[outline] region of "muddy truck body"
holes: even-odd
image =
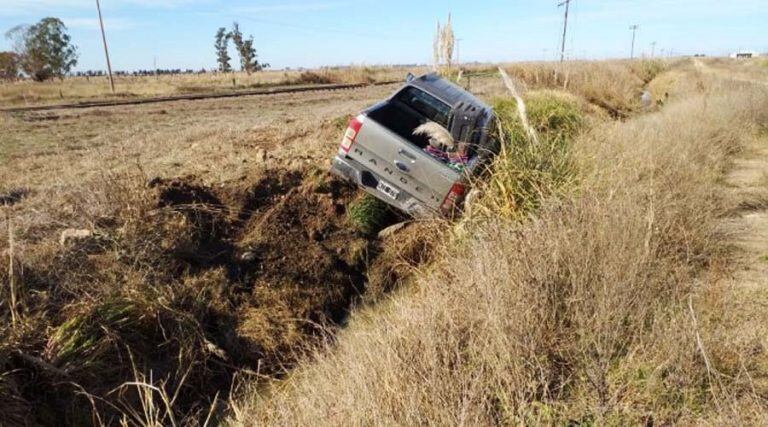
[[[410,215],[418,217],[438,215],[451,216],[459,213],[473,177],[477,176],[489,163],[498,152],[499,147],[492,134],[495,121],[493,110],[464,89],[434,74],[428,74],[417,78],[409,74],[405,84],[388,99],[367,109],[351,120],[332,164],[332,172],[355,183],[368,193]],[[448,159],[452,154],[435,149],[435,139],[429,135],[421,134],[416,130],[427,123],[432,126],[439,125],[438,130],[451,139],[454,147],[462,146],[461,163],[453,163]]]

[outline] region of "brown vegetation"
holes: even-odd
[[[763,344],[749,335],[726,335],[741,323],[721,313],[755,310],[720,286],[728,259],[714,223],[730,207],[720,181],[730,159],[758,126],[765,126],[765,95],[746,82],[734,83],[687,65],[672,69],[694,81],[666,83],[673,100],[658,112],[640,115],[639,93],[650,78],[664,67],[626,63],[574,63],[566,74],[558,65],[528,64],[508,67],[522,87],[541,144],[527,143],[499,78],[468,71],[472,91],[494,103],[502,116],[505,150],[465,219],[454,228],[445,223],[417,222],[380,239],[375,233],[387,220],[372,229],[353,230],[367,209],[346,209],[356,190],[323,174],[348,115],[387,95],[394,87],[296,95],[0,116],[1,203],[9,218],[0,218],[0,267],[0,406],[10,423],[200,423],[226,409],[232,385],[243,379],[255,393],[234,401],[235,423],[330,424],[494,423],[579,421],[622,422],[717,420],[740,408],[745,420],[758,419],[764,393]],[[17,322],[10,321],[10,289],[17,290]],[[345,78],[321,70],[307,80]],[[60,243],[64,229],[84,232]],[[368,304],[348,317],[355,302]]]
[[[367,87],[357,95],[364,99],[350,102],[347,94],[304,94],[261,99],[176,104],[172,111],[150,107],[20,114],[4,118],[0,196],[7,218],[2,218],[0,289],[0,400],[10,412],[3,415],[24,424],[81,424],[89,422],[151,422],[137,417],[150,405],[158,424],[201,422],[225,407],[224,402],[236,375],[253,379],[282,375],[303,348],[345,319],[350,306],[365,290],[365,270],[380,250],[375,237],[357,233],[347,222],[345,207],[357,190],[330,177],[313,165],[324,160],[347,121],[339,112],[359,108],[390,90]],[[331,99],[335,102],[307,113],[307,107]],[[7,286],[11,281],[18,292],[15,304]]]
[[[766,368],[765,326],[748,318],[765,318],[761,304],[727,287],[729,254],[717,224],[733,203],[722,183],[723,173],[745,144],[768,125],[768,93],[755,86],[693,74],[703,88],[655,113],[597,126],[568,143],[567,151],[532,150],[522,163],[501,157],[498,168],[517,168],[512,177],[527,177],[532,193],[543,197],[521,223],[515,195],[489,188],[472,212],[491,212],[462,223],[456,246],[445,248],[439,262],[414,283],[412,291],[399,293],[377,308],[359,312],[333,345],[319,351],[287,380],[250,396],[238,405],[233,423],[282,425],[391,424],[664,424],[676,423],[761,424],[765,422],[768,375]],[[630,92],[607,87],[608,94]],[[564,162],[574,169],[551,168]],[[573,177],[563,182],[561,170]],[[572,191],[558,191],[573,184]]]

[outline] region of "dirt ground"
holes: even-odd
[[[738,288],[748,293],[752,292],[761,296],[768,285],[768,137],[764,136],[755,141],[735,164],[734,168],[727,178],[728,185],[732,187],[738,205],[734,210],[731,217],[724,222],[724,229],[731,237],[731,243],[735,245],[738,263],[734,273],[733,282]]]
[[[93,403],[80,390],[118,406],[135,407],[138,395],[114,391],[141,373],[150,371],[171,390],[189,389],[173,410],[195,415],[200,407],[218,407],[209,400],[219,391],[230,389],[235,372],[272,378],[287,370],[305,346],[342,322],[369,285],[383,292],[407,274],[408,265],[426,261],[424,242],[394,246],[350,227],[345,207],[360,194],[355,187],[328,175],[327,170],[349,116],[390,94],[397,85],[346,90],[148,105],[0,115],[0,201],[4,206],[0,227],[9,238],[0,239],[3,260],[11,258],[14,272],[0,268],[0,307],[7,312],[9,295],[6,283],[17,283],[21,326],[0,328],[0,374],[0,403],[13,402],[17,417],[48,425],[61,418],[69,424],[83,423]],[[66,229],[94,233],[83,242],[61,244]],[[115,407],[97,403],[98,410],[109,415]]]
[[[348,115],[389,94],[395,85],[349,90],[201,101],[184,101],[155,105],[16,114],[0,118],[4,131],[0,138],[0,158],[5,166],[0,169],[0,181],[9,186],[36,186],[56,176],[63,182],[80,184],[105,170],[113,171],[139,166],[149,175],[172,176],[192,174],[209,181],[224,181],[237,178],[265,164],[260,150],[264,150],[272,166],[284,159],[303,160],[327,150],[338,139],[334,132],[344,125]]]

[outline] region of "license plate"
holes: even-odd
[[[396,200],[400,192],[387,182],[383,181],[379,181],[377,186],[377,190],[385,194],[389,197]]]

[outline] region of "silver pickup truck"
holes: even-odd
[[[355,183],[369,193],[412,216],[421,217],[437,214],[451,216],[459,212],[472,177],[478,174],[498,152],[498,144],[491,135],[495,121],[493,110],[464,89],[434,74],[428,74],[417,78],[409,74],[405,85],[388,99],[365,110],[350,121],[332,165],[332,172]],[[444,136],[434,135],[436,130]],[[421,131],[426,125],[427,131]]]

